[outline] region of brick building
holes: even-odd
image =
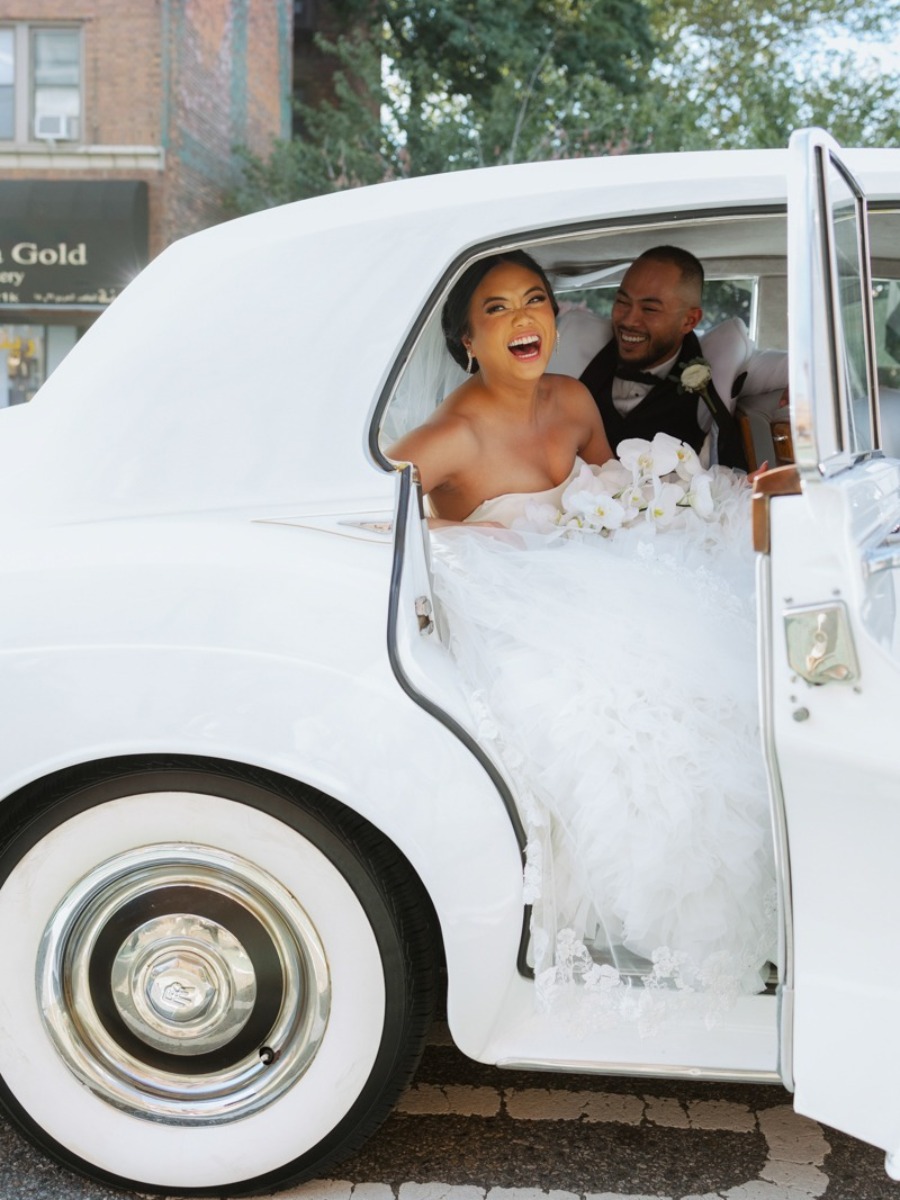
[[[223,219],[223,198],[236,178],[235,146],[243,145],[265,156],[273,138],[290,135],[293,0],[0,0],[0,406],[28,400],[55,364],[137,270],[171,241]]]

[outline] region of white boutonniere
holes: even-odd
[[[712,377],[711,365],[705,358],[697,358],[680,365],[679,391],[698,395],[703,400],[710,412],[714,415],[714,405],[708,390]]]

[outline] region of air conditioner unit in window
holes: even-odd
[[[34,129],[36,139],[43,140],[74,140],[77,135],[77,119],[70,116],[51,114],[39,114],[35,116]]]

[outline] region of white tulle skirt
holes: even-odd
[[[573,987],[590,996],[593,1009],[611,1020],[631,1016],[645,1024],[689,995],[706,995],[706,1013],[715,1013],[742,993],[759,991],[775,945],[774,873],[769,808],[758,730],[752,552],[749,533],[748,488],[730,473],[719,478],[717,517],[708,522],[687,510],[668,531],[629,527],[614,534],[535,534],[521,520],[517,529],[450,528],[433,535],[435,590],[481,738],[493,744],[515,783],[529,837],[526,898],[533,906],[533,955],[539,1001],[549,1005]]]

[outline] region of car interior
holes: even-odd
[[[628,223],[610,222],[592,229],[523,237],[505,248],[522,247],[542,264],[553,284],[562,312],[581,307],[602,316],[609,314],[615,291],[631,261],[652,245],[678,245],[697,256],[705,267],[704,317],[697,331],[702,338],[735,317],[742,321],[758,349],[773,351],[778,359],[787,349],[787,222],[784,210],[758,211],[732,211]],[[878,355],[878,378],[882,415],[882,447],[888,455],[900,456],[900,208],[873,204],[869,211],[869,232],[872,256],[873,299]],[[465,378],[461,370],[448,361],[441,342],[439,320],[446,289],[437,294],[385,412],[381,428],[381,445],[386,446],[426,419],[434,407]],[[742,393],[736,407],[750,470],[767,461],[771,468],[793,462],[789,410],[781,403],[782,387]]]

